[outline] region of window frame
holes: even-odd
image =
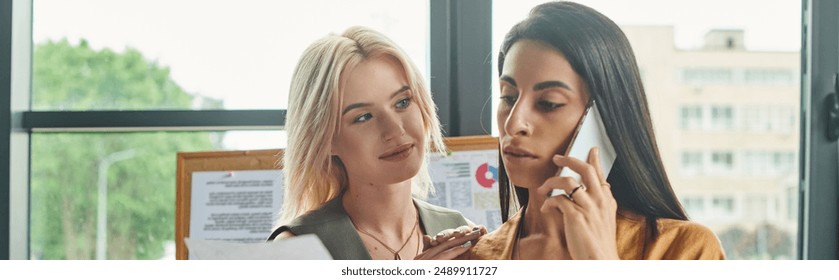
[[[839,237],[836,230],[839,226],[839,204],[839,196],[837,172],[839,168],[839,150],[835,141],[829,141],[827,137],[827,127],[824,101],[828,94],[834,91],[834,76],[839,70],[839,33],[839,19],[834,15],[839,14],[839,2],[819,0],[802,0],[802,66],[801,127],[800,162],[798,259],[839,259]]]
[[[4,135],[0,139],[0,155],[8,155],[0,161],[0,199],[0,206],[9,211],[0,211],[0,259],[28,259],[29,227],[29,132],[22,128],[22,113],[30,109],[31,45],[31,1],[0,0],[0,62],[0,86],[0,111],[0,130]]]

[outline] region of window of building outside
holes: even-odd
[[[695,86],[718,85],[731,84],[733,75],[731,69],[711,69],[699,68],[697,69],[685,69],[682,71],[684,84]]]
[[[745,105],[743,108],[743,118],[741,118],[744,123],[742,126],[744,130],[757,131],[768,131],[771,125],[770,123],[770,119],[768,116],[766,107],[754,105]]]
[[[728,152],[715,151],[711,153],[711,171],[715,174],[721,174],[732,173],[734,166],[734,157],[732,152]]]
[[[742,129],[757,132],[784,133],[787,134],[792,133],[795,126],[796,116],[796,110],[792,106],[784,104],[785,105],[747,105],[740,107],[742,117],[740,119]]]
[[[734,213],[735,209],[734,200],[732,197],[714,197],[712,200],[712,210],[718,214],[723,215],[727,217],[731,217]]]
[[[785,176],[795,171],[792,168],[796,165],[795,161],[794,154],[790,152],[778,151],[750,151],[745,153],[744,162],[746,175],[762,175]]]
[[[368,26],[385,34],[406,51],[415,64],[428,75],[429,2],[373,0],[351,1],[328,0],[308,1],[187,1],[137,0],[115,1],[99,0],[79,1],[33,0],[32,109],[69,111],[126,110],[283,109],[287,107],[287,93],[292,72],[303,50],[314,40],[356,25]],[[177,152],[220,150],[273,149],[285,147],[285,131],[171,132],[151,132],[133,133],[33,133],[31,139],[30,258],[35,259],[174,259],[175,156]],[[106,239],[97,233],[97,200],[104,197],[107,202]]]
[[[728,130],[732,128],[734,123],[733,109],[729,106],[721,106],[715,105],[711,107],[711,121],[712,127],[716,130]]]
[[[624,31],[633,47],[639,66],[643,71],[643,80],[661,153],[675,192],[680,197],[692,219],[709,227],[719,236],[729,259],[794,259],[797,253],[798,165],[799,140],[801,9],[801,1],[758,1],[693,0],[687,1],[648,0],[625,1],[577,0],[614,20]],[[493,76],[497,79],[497,51],[506,32],[517,22],[525,18],[531,8],[545,1],[535,0],[493,0]],[[752,203],[752,209],[741,214],[737,211],[738,200],[749,196],[766,198],[767,203]],[[710,174],[699,180],[693,172],[682,172],[700,165],[698,158],[703,158]],[[493,108],[498,105],[498,85],[495,79],[492,98]],[[698,196],[707,198],[707,207],[699,206]]]
[[[794,85],[795,77],[792,70],[782,69],[746,69],[744,77],[746,83],[748,84],[774,86],[772,85]]]
[[[793,153],[789,152],[773,152],[773,161],[772,163],[775,168],[776,172],[781,173],[790,173],[795,165],[795,158]]]
[[[685,130],[695,130],[702,129],[703,125],[703,111],[701,106],[683,106],[681,109],[680,119],[681,123],[681,128]]]
[[[702,152],[690,151],[683,151],[682,154],[682,161],[681,170],[683,174],[688,175],[697,175],[702,173],[704,166],[703,156]]]
[[[683,197],[685,198],[681,198],[681,201],[686,210],[690,213],[703,213],[705,208],[705,201],[703,197]],[[697,217],[692,217],[695,218]]]
[[[745,208],[746,215],[753,217],[759,220],[765,220],[769,218],[770,213],[775,212],[768,210],[773,210],[768,203],[768,199],[766,197],[758,195],[750,195],[746,197]]]
[[[777,132],[785,133],[789,133],[793,130],[795,123],[795,119],[796,109],[788,105],[780,105],[775,107],[775,113],[772,118],[775,129],[773,129]]]
[[[747,175],[753,175],[764,176],[770,174],[770,166],[769,153],[764,151],[748,151],[744,153],[743,168],[743,172]]]

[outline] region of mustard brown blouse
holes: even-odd
[[[705,226],[689,221],[661,218],[657,220],[659,235],[652,243],[647,245],[646,255],[644,251],[644,238],[647,225],[643,216],[620,210],[617,216],[617,241],[619,258],[627,260],[721,260],[725,258],[724,252],[717,236]],[[470,250],[459,257],[461,259],[495,260],[511,260],[522,212],[520,211],[494,231],[482,237]]]

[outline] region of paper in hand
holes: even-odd
[[[189,259],[194,260],[332,260],[331,256],[319,238],[313,234],[308,234],[275,241],[262,243],[238,243],[216,240],[207,240],[184,238],[189,251]]]

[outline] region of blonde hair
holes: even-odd
[[[351,27],[340,35],[331,34],[312,43],[303,53],[292,77],[286,121],[288,143],[283,158],[285,177],[284,200],[278,223],[284,224],[305,213],[318,208],[341,193],[347,186],[345,171],[340,161],[329,154],[332,140],[339,128],[340,109],[344,94],[340,87],[341,77],[345,70],[351,69],[367,59],[385,56],[393,58],[401,65],[410,87],[415,94],[416,103],[420,108],[426,134],[425,149],[427,155],[434,151],[445,151],[435,104],[421,73],[400,48],[382,34],[365,27]],[[424,200],[433,189],[428,171],[428,164],[425,158],[418,173],[412,180],[412,194]]]

